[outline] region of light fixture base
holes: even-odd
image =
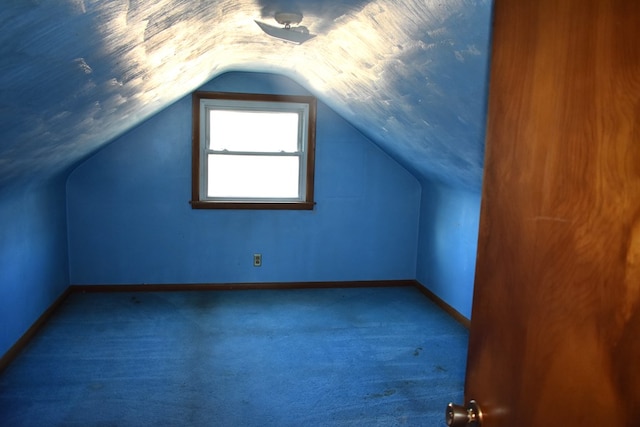
[[[298,13],[290,12],[279,12],[275,14],[275,20],[282,25],[285,25],[285,27],[290,27],[292,24],[295,25],[299,24],[302,20],[302,14]]]

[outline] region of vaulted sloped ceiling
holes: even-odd
[[[482,170],[491,12],[491,0],[352,0],[348,1],[208,0],[5,0],[0,11],[0,187],[43,180],[66,171],[106,143],[219,74],[231,70],[273,72],[286,75],[308,89],[420,178],[439,180],[456,187],[479,190]],[[316,36],[300,46],[286,43],[265,35],[253,20],[278,25],[273,18],[275,11],[295,11],[304,14],[303,23]]]

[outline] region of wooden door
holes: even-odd
[[[477,400],[484,412],[484,427],[640,426],[640,0],[495,0],[485,171],[465,398]]]

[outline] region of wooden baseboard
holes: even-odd
[[[468,329],[469,329],[471,323],[469,319],[460,313],[430,290],[421,284],[417,281],[415,281],[416,287],[426,296],[458,322]]]
[[[416,280],[412,279],[404,279],[402,280],[347,281],[298,282],[235,283],[208,283],[186,284],[126,284],[118,285],[110,284],[88,285],[71,285],[70,289],[74,292],[147,292],[172,291],[210,291],[233,290],[272,290],[326,288],[353,288],[376,287],[405,287],[412,286],[416,288],[458,322],[468,329],[470,325],[470,320],[464,316]]]
[[[18,355],[26,346],[29,342],[49,319],[51,316],[68,296],[73,291],[68,287],[40,316],[31,326],[0,359],[0,373],[2,373],[7,367]]]
[[[254,283],[208,283],[186,284],[123,284],[119,285],[111,284],[85,285],[77,284],[69,286],[72,292],[147,292],[170,291],[209,291],[232,290],[272,290],[326,288],[354,288],[377,287],[398,287],[415,286],[415,280],[376,280],[372,281],[334,281],[312,282],[276,282]]]

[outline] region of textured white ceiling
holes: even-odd
[[[275,72],[293,78],[350,122],[420,178],[439,180],[457,187],[479,190],[482,170],[491,11],[491,0],[320,1],[306,2],[267,0],[61,0],[55,1],[5,0],[0,15],[0,186],[45,179],[64,172],[96,149],[222,72],[233,70]],[[284,10],[303,12],[303,23],[316,37],[299,46],[267,37],[253,21],[257,19],[275,25],[273,13]]]

